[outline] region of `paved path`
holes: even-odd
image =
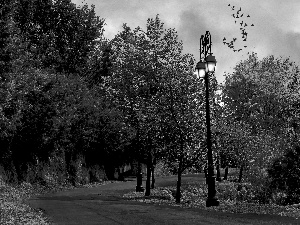
[[[177,207],[156,205],[141,203],[133,201],[126,201],[121,198],[123,194],[135,189],[136,181],[127,181],[129,182],[113,183],[93,188],[81,188],[60,192],[53,194],[49,194],[31,199],[28,203],[35,208],[42,209],[54,224],[87,225],[97,224],[114,225],[120,224],[125,225],[137,225],[173,224],[177,225],[208,224],[224,224],[228,225],[233,224],[300,224],[296,219],[277,216],[249,214],[236,214],[217,212],[213,212],[201,209],[184,209]],[[157,179],[157,185],[160,186],[174,185],[175,177]],[[182,181],[195,178],[184,177]]]

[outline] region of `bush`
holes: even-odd
[[[258,167],[252,167],[247,170],[245,174],[245,178],[247,182],[251,184],[252,200],[258,203],[263,204],[270,203],[270,202],[272,198],[272,194],[270,190],[270,180],[266,171],[266,169],[256,166]]]
[[[300,202],[300,181],[299,183],[300,177],[300,148],[299,144],[295,144],[286,154],[279,158],[275,160],[271,167],[267,170],[268,174],[271,179],[270,187],[272,191],[274,199],[278,202],[284,205],[291,204],[295,204]]]

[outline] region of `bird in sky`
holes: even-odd
[[[227,5],[231,8],[231,10],[235,11],[235,13],[231,14],[234,19],[234,23],[237,24],[237,22],[240,24],[241,38],[242,41],[247,41],[247,34],[245,27],[250,26],[245,22],[249,22],[244,20],[246,20],[247,19],[242,20],[238,18],[242,18],[244,15],[244,13],[241,12],[241,7],[238,8],[238,6],[236,7],[230,4]],[[243,50],[243,47],[237,48],[236,49],[234,45],[238,43],[239,38],[238,37],[234,37],[232,40],[227,42],[225,37],[224,36],[223,43],[225,45],[226,45],[235,52],[239,52]],[[246,16],[249,17],[251,16],[248,14],[245,14],[245,18]],[[245,48],[248,47],[245,45],[241,45]],[[250,25],[253,26],[255,25],[253,24]]]

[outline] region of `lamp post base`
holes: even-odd
[[[218,199],[216,198],[210,198],[212,199],[207,199],[206,202],[206,207],[217,206],[219,206],[220,203]]]
[[[215,180],[215,176],[213,175],[209,177],[208,176],[207,182],[208,180],[208,197],[206,203],[206,207],[215,206],[219,206],[220,203],[216,195]]]

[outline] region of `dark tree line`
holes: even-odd
[[[177,169],[179,176],[187,168],[202,160],[205,144],[203,140],[203,123],[201,113],[203,109],[201,90],[193,74],[194,62],[193,56],[182,54],[182,45],[174,29],[165,30],[158,16],[147,21],[147,27],[145,31],[138,27],[133,30],[125,24],[123,30],[111,40],[106,40],[102,35],[104,20],[95,15],[94,6],[90,8],[86,5],[78,7],[69,0],[50,1],[23,1],[3,1],[1,8],[1,51],[1,88],[0,117],[1,167],[7,181],[16,182],[26,181],[47,183],[51,180],[62,182],[68,181],[74,184],[99,179],[99,169],[104,168],[107,178],[113,178],[115,169],[125,164],[134,161],[147,164],[148,170],[153,172],[156,160],[163,160]],[[148,194],[151,173],[149,172],[147,186]],[[195,117],[193,113],[197,108],[199,115]]]

